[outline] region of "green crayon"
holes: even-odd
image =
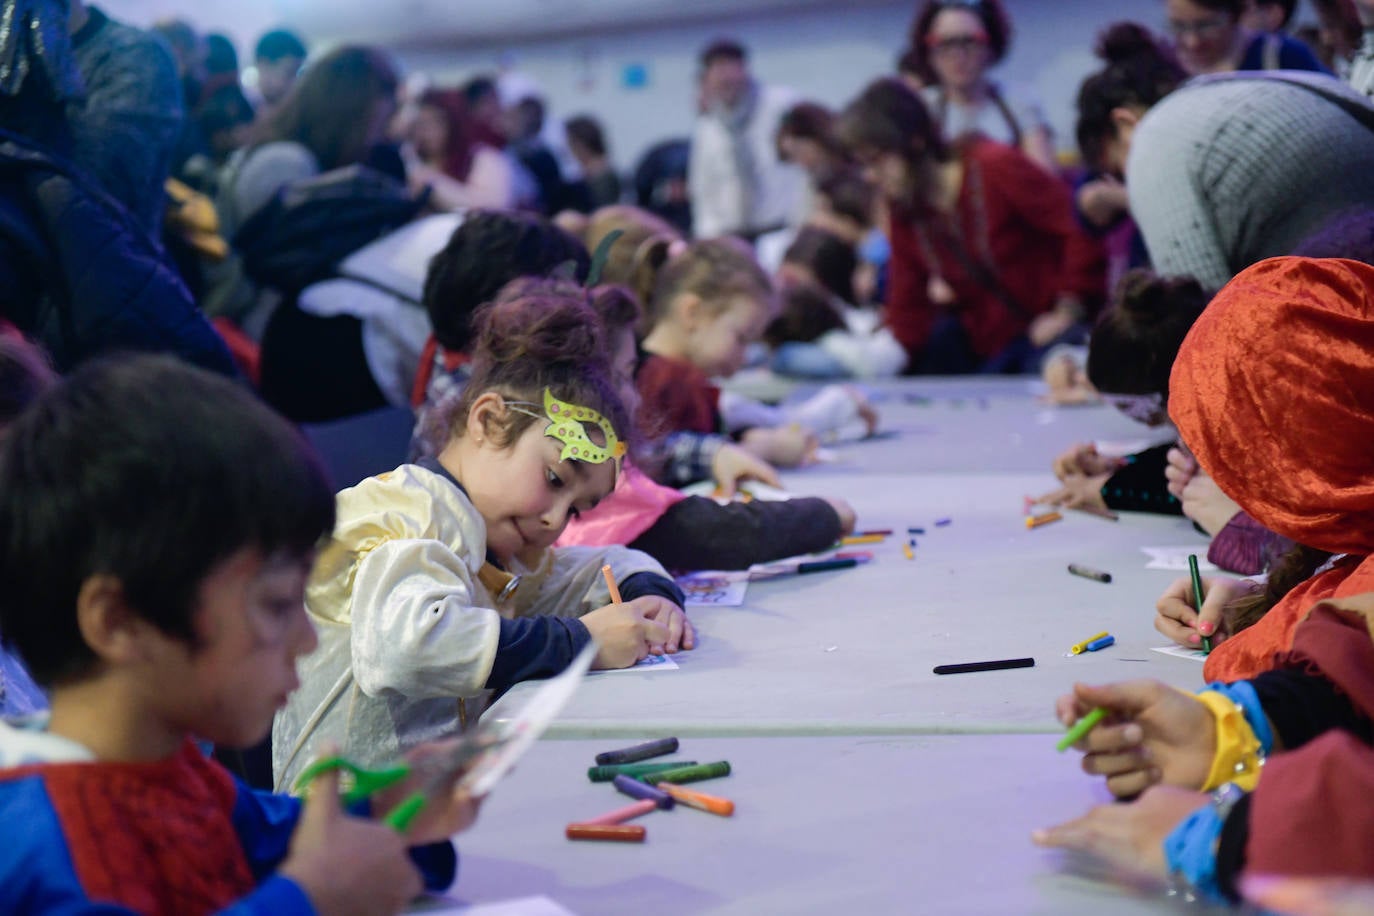
[[[653,775],[653,782],[666,782],[676,784],[688,783],[728,776],[731,772],[731,765],[726,761],[718,761],[713,763],[684,766],[660,772]]]
[[[1080,740],[1106,716],[1108,711],[1104,708],[1099,707],[1092,710],[1076,722],[1060,740],[1055,747],[1059,752],[1063,752]]]
[[[594,782],[605,782],[612,781],[616,775],[628,775],[636,778],[647,775],[660,773],[665,771],[690,767],[698,765],[696,761],[674,761],[670,762],[640,763],[613,765],[593,766],[588,769],[588,778]]]

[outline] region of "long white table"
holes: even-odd
[[[1065,820],[1108,798],[1100,783],[1081,773],[1074,753],[1056,754],[1050,736],[985,736],[797,738],[687,738],[678,758],[731,761],[733,774],[692,786],[734,800],[737,812],[728,819],[681,807],[637,820],[649,831],[645,844],[568,841],[562,834],[567,823],[601,814],[630,801],[605,783],[590,783],[584,773],[597,752],[619,745],[602,741],[540,741],[487,800],[477,827],[458,838],[461,873],[451,896],[472,904],[540,894],[580,914],[967,914],[1135,914],[1173,911],[1158,885],[1103,874],[1086,863],[1030,844],[1030,831]]]
[[[1132,514],[1115,523],[1077,512],[1036,530],[1025,529],[1020,495],[1049,475],[803,476],[855,502],[863,528],[890,528],[903,533],[871,548],[875,560],[858,568],[752,582],[743,607],[694,608],[690,613],[700,636],[699,649],[676,655],[678,670],[647,670],[591,676],[551,730],[558,736],[597,736],[673,728],[693,734],[855,734],[1054,731],[1051,703],[1075,681],[1153,676],[1182,687],[1201,687],[1201,664],[1149,651],[1166,642],[1153,628],[1155,599],[1179,573],[1147,569],[1140,545],[1206,544],[1183,519]],[[1028,656],[1036,659],[1035,668],[944,676],[932,674],[934,665]],[[1093,654],[1064,658],[1070,646],[1105,629],[1117,637],[1117,645]],[[506,717],[535,687],[521,684],[486,713]],[[1067,574],[1069,562],[1109,571],[1114,579],[1109,585]],[[926,527],[910,562],[901,547],[908,526]],[[943,516],[953,519],[945,528],[932,524]]]
[[[1022,498],[1054,489],[1051,458],[1076,441],[1143,442],[1151,434],[1107,407],[1051,408],[1036,403],[1026,379],[911,379],[871,386],[891,438],[833,446],[835,461],[784,475],[789,492],[845,497],[856,507],[860,529],[894,529],[894,537],[871,547],[873,562],[855,569],[753,582],[744,606],[693,609],[701,647],[676,657],[679,668],[594,675],[485,808],[480,826],[464,838],[458,897],[475,903],[542,894],[577,913],[1141,913],[1173,910],[1157,888],[1083,874],[1084,864],[1030,845],[1031,829],[1064,820],[1107,798],[1101,785],[1082,775],[1073,755],[1054,754],[1053,701],[1075,682],[1155,677],[1184,688],[1201,686],[1201,664],[1150,651],[1166,641],[1153,630],[1154,600],[1179,573],[1147,569],[1141,546],[1190,545],[1204,553],[1205,542],[1184,519],[1128,514],[1115,523],[1077,512],[1034,531],[1025,528]],[[563,825],[611,809],[621,800],[606,786],[587,783],[584,770],[597,751],[665,734],[683,738],[683,758],[732,761],[736,774],[699,788],[733,798],[740,807],[732,820],[688,810],[652,814],[645,846],[568,842]],[[1034,668],[944,676],[931,672],[937,664],[1033,656]],[[1065,658],[1070,645],[1105,629],[1117,637],[1116,646],[1093,654]],[[531,691],[527,684],[512,691],[486,714],[509,716]],[[1111,585],[1071,576],[1069,562],[1111,572]],[[924,527],[913,561],[901,553],[907,527]]]

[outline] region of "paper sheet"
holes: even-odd
[[[1150,558],[1146,565],[1146,569],[1161,569],[1187,572],[1189,568],[1188,563],[1188,555],[1197,554],[1200,572],[1215,572],[1219,569],[1205,559],[1206,545],[1184,545],[1186,546],[1142,547],[1142,551]]]
[[[588,676],[598,676],[645,670],[678,670],[679,666],[672,655],[666,655],[659,656],[650,655],[633,666],[620,669],[607,669],[588,672]]]
[[[1192,649],[1175,645],[1170,646],[1156,647],[1152,650],[1163,654],[1186,659],[1202,662],[1207,658],[1207,654],[1199,649]]]
[[[737,607],[744,603],[749,581],[749,573],[745,571],[709,571],[689,574],[678,578],[677,582],[684,592],[686,607]]]

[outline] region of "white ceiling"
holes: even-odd
[[[644,26],[720,20],[724,29],[732,16],[766,13],[784,14],[789,10],[830,6],[840,10],[861,5],[891,5],[895,0],[102,0],[96,1],[114,16],[142,25],[167,16],[183,16],[203,29],[228,31],[247,43],[265,28],[285,23],[301,31],[311,42],[362,41],[397,47],[461,47],[498,42],[528,41],[586,33],[626,30]]]

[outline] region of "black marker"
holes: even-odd
[[[674,753],[679,749],[679,742],[676,737],[672,737],[648,742],[627,748],[600,753],[595,758],[595,762],[600,765],[626,764]]]
[[[934,674],[939,675],[966,673],[1033,667],[1035,663],[1034,658],[1019,658],[1012,659],[942,665],[935,666],[933,670]]]
[[[1069,564],[1067,568],[1070,574],[1104,583],[1111,583],[1112,577],[1110,573],[1097,570],[1077,564]]]

